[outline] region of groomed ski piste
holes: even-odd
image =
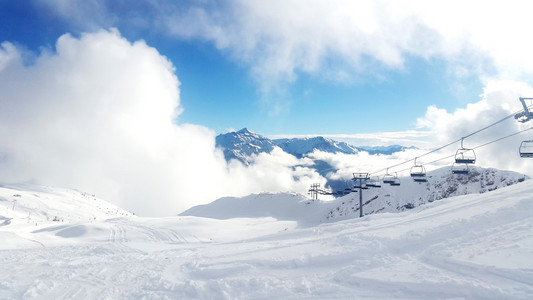
[[[186,216],[159,218],[138,217],[91,195],[69,190],[21,185],[0,187],[0,299],[309,299],[533,299],[533,185],[527,181],[483,193],[453,197],[432,202],[401,212],[387,212],[333,222],[311,224],[307,217],[305,227],[296,220],[260,217],[220,219]],[[291,194],[270,194],[271,205],[283,205]]]

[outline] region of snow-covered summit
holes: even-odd
[[[312,153],[313,151],[317,150],[325,152],[334,153],[354,154],[358,152],[358,149],[344,142],[340,142],[324,137],[319,136],[309,138],[307,137],[303,138],[281,139],[277,139],[273,140],[274,143],[288,153],[300,158],[306,154]]]
[[[216,143],[217,147],[222,148],[226,160],[236,159],[248,165],[248,160],[251,155],[255,155],[261,153],[270,153],[275,147],[274,143],[269,139],[251,131],[246,128],[244,128],[236,132],[230,132],[225,134],[221,134],[216,137]]]

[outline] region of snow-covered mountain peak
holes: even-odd
[[[238,134],[245,134],[252,135],[250,134],[255,134],[257,133],[253,132],[247,128],[243,128],[240,130],[235,132]]]
[[[275,147],[274,143],[269,139],[251,131],[246,128],[244,128],[236,132],[230,132],[225,134],[221,134],[216,137],[216,145],[223,150],[224,155],[227,161],[232,159],[236,159],[246,164],[249,163],[250,156],[265,152],[270,153]]]

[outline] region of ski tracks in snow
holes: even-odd
[[[123,226],[115,225],[114,225],[110,227],[110,232],[108,240],[110,242],[126,242],[128,241],[126,237],[126,231]]]

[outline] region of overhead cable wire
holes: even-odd
[[[500,141],[508,138],[522,133],[529,130],[533,130],[533,127],[531,127],[502,137],[483,144],[482,144],[470,149],[470,150],[474,150]],[[453,154],[448,156],[437,159],[430,162],[425,163],[425,165],[433,164],[434,163],[447,159],[454,157],[457,154]],[[399,171],[395,171],[398,173],[404,172],[410,170],[410,167]]]
[[[371,175],[381,173],[384,171],[388,171],[388,169],[392,169],[401,165],[414,161],[419,158],[441,150],[463,140],[489,128],[490,128],[510,118],[515,116],[518,112],[524,111],[521,109],[499,120],[469,134],[461,138],[448,143],[445,145],[432,150],[416,157],[396,164],[390,166],[368,174]],[[533,107],[533,105],[529,105],[528,109]],[[398,172],[403,172],[401,171],[395,171]],[[475,149],[477,148],[472,148]],[[429,164],[431,163],[426,163]]]

